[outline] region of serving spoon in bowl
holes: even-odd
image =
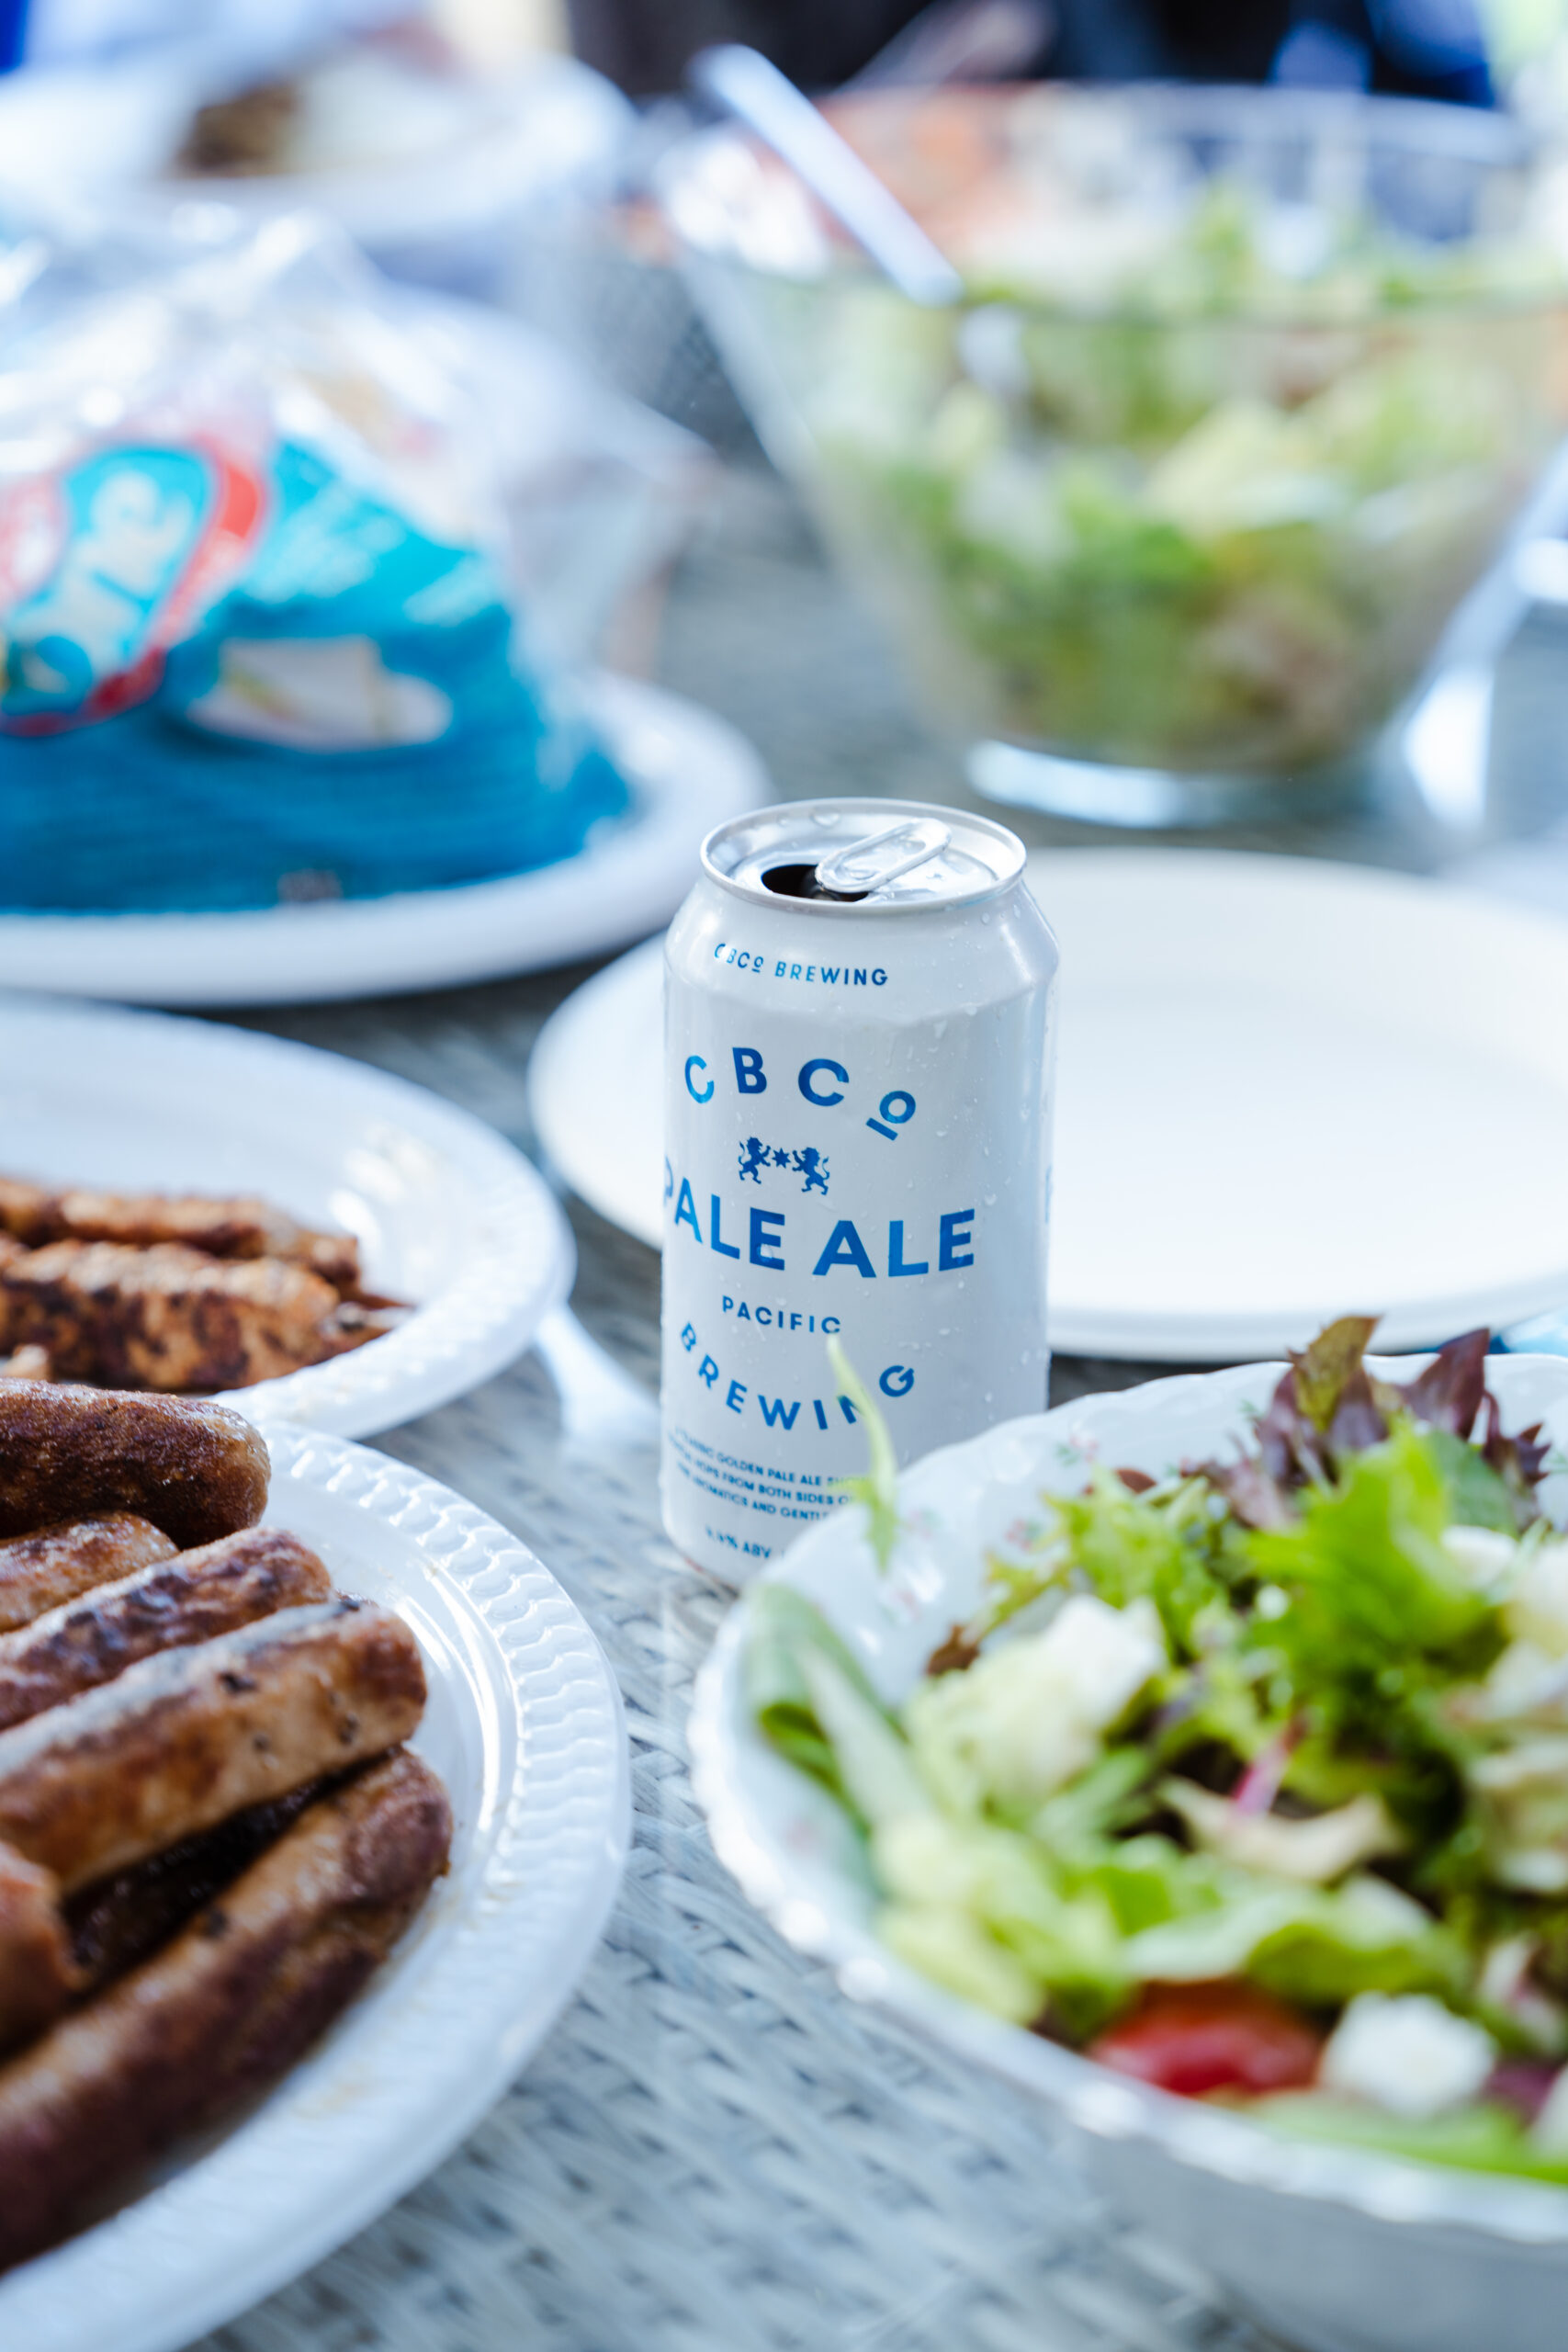
[[[958,302],[964,289],[958,272],[892,192],[818,109],[761,52],[742,44],[722,44],[699,51],[688,66],[688,79],[704,98],[740,121],[781,158],[900,291],[915,303],[935,307]]]

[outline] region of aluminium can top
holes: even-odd
[[[785,803],[736,818],[713,830],[702,844],[703,869],[715,882],[754,904],[829,916],[850,911],[882,914],[959,907],[997,894],[1022,876],[1027,853],[1021,841],[1005,826],[971,812],[920,802],[868,797]]]

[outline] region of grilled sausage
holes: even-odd
[[[0,1734],[0,1838],[55,1872],[67,1894],[260,1802],[388,1749],[413,1731],[423,1709],[425,1683],[418,1645],[400,1619],[369,1604],[341,1599],[281,1612],[211,1643],[143,1658],[114,1681]]]
[[[395,1941],[447,1860],[452,1818],[442,1786],[417,1758],[404,1753],[387,1759],[312,1805],[272,1849],[165,1949],[0,2071],[0,2267],[52,2244],[115,2178],[283,2074],[353,1997]]]
[[[112,1512],[106,1515],[40,1529],[33,1534],[0,1543],[0,1636],[7,1635],[90,1590],[118,1581],[175,1555],[176,1547],[156,1526],[130,1513]]]
[[[61,2012],[77,1985],[60,1903],[60,1889],[51,1874],[0,1845],[0,2051],[32,2036]]]
[[[155,1653],[198,1645],[261,1618],[331,1597],[330,1577],[319,1558],[295,1537],[276,1529],[254,1529],[159,1562],[51,1611],[0,1640],[0,1732],[118,1677],[131,1665]]]
[[[141,1249],[175,1242],[220,1259],[243,1261],[271,1257],[303,1266],[329,1281],[343,1295],[357,1296],[360,1282],[357,1241],[350,1235],[312,1231],[258,1197],[118,1193],[78,1186],[60,1190],[0,1176],[0,1228],[32,1249],[61,1240],[107,1241]]]
[[[131,1511],[149,1519],[180,1548],[204,1544],[256,1522],[265,1507],[270,1464],[260,1434],[238,1415],[207,1401],[118,1394],[66,1385],[0,1382],[0,1539],[104,1511]]]
[[[41,1346],[57,1377],[164,1392],[239,1387],[311,1365],[376,1337],[380,1327],[361,1309],[345,1310],[331,1283],[306,1268],[271,1258],[225,1262],[172,1242],[141,1250],[113,1243],[65,1240],[0,1261],[0,1342]]]
[[[90,1991],[140,1963],[189,1921],[196,1912],[225,1891],[330,1785],[313,1781],[273,1802],[245,1809],[219,1825],[82,1889],[63,1905],[73,1978],[79,1992]]]

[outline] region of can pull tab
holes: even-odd
[[[933,819],[910,819],[843,847],[817,863],[816,880],[820,890],[833,896],[862,898],[882,888],[939,855],[951,843],[951,829]]]

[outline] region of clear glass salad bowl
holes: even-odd
[[[840,100],[832,118],[958,265],[965,297],[941,308],[908,301],[845,242],[787,169],[729,129],[694,136],[668,158],[662,190],[694,289],[770,454],[806,490],[830,547],[877,610],[927,716],[967,752],[971,781],[993,797],[1115,823],[1200,823],[1265,815],[1367,784],[1380,731],[1412,694],[1457,607],[1486,571],[1560,436],[1565,283],[1551,229],[1554,187],[1506,121],[1456,108],[1314,93],[1150,86],[1113,91],[1043,86]]]
[[[766,1741],[755,1717],[747,1656],[758,1593],[784,1581],[821,1610],[887,1704],[919,1686],[930,1656],[980,1604],[988,1553],[1011,1554],[1043,1495],[1081,1487],[1086,1456],[1162,1477],[1179,1462],[1223,1455],[1247,1438],[1283,1367],[1275,1363],[1174,1378],[1071,1403],[926,1456],[899,1476],[900,1540],[888,1574],[879,1577],[862,1510],[835,1510],[799,1538],[731,1612],[699,1678],[688,1735],[697,1795],[719,1858],[790,1943],[832,1965],[846,1994],[886,2008],[968,2064],[980,2064],[1017,2085],[1061,2120],[1110,2199],[1204,2270],[1223,2295],[1303,2352],[1561,2352],[1568,2299],[1568,2188],[1414,2161],[1364,2145],[1288,2138],[1233,2108],[1161,2091],[945,1992],[898,1957],[874,1930],[875,1900],[861,1841],[835,1798]],[[1568,1439],[1568,1362],[1523,1355],[1488,1358],[1487,1377],[1509,1430],[1538,1421],[1558,1448]],[[1540,1491],[1553,1523],[1568,1515],[1568,1478],[1559,1469]],[[1421,1359],[1368,1359],[1381,1377],[1408,1380]]]

